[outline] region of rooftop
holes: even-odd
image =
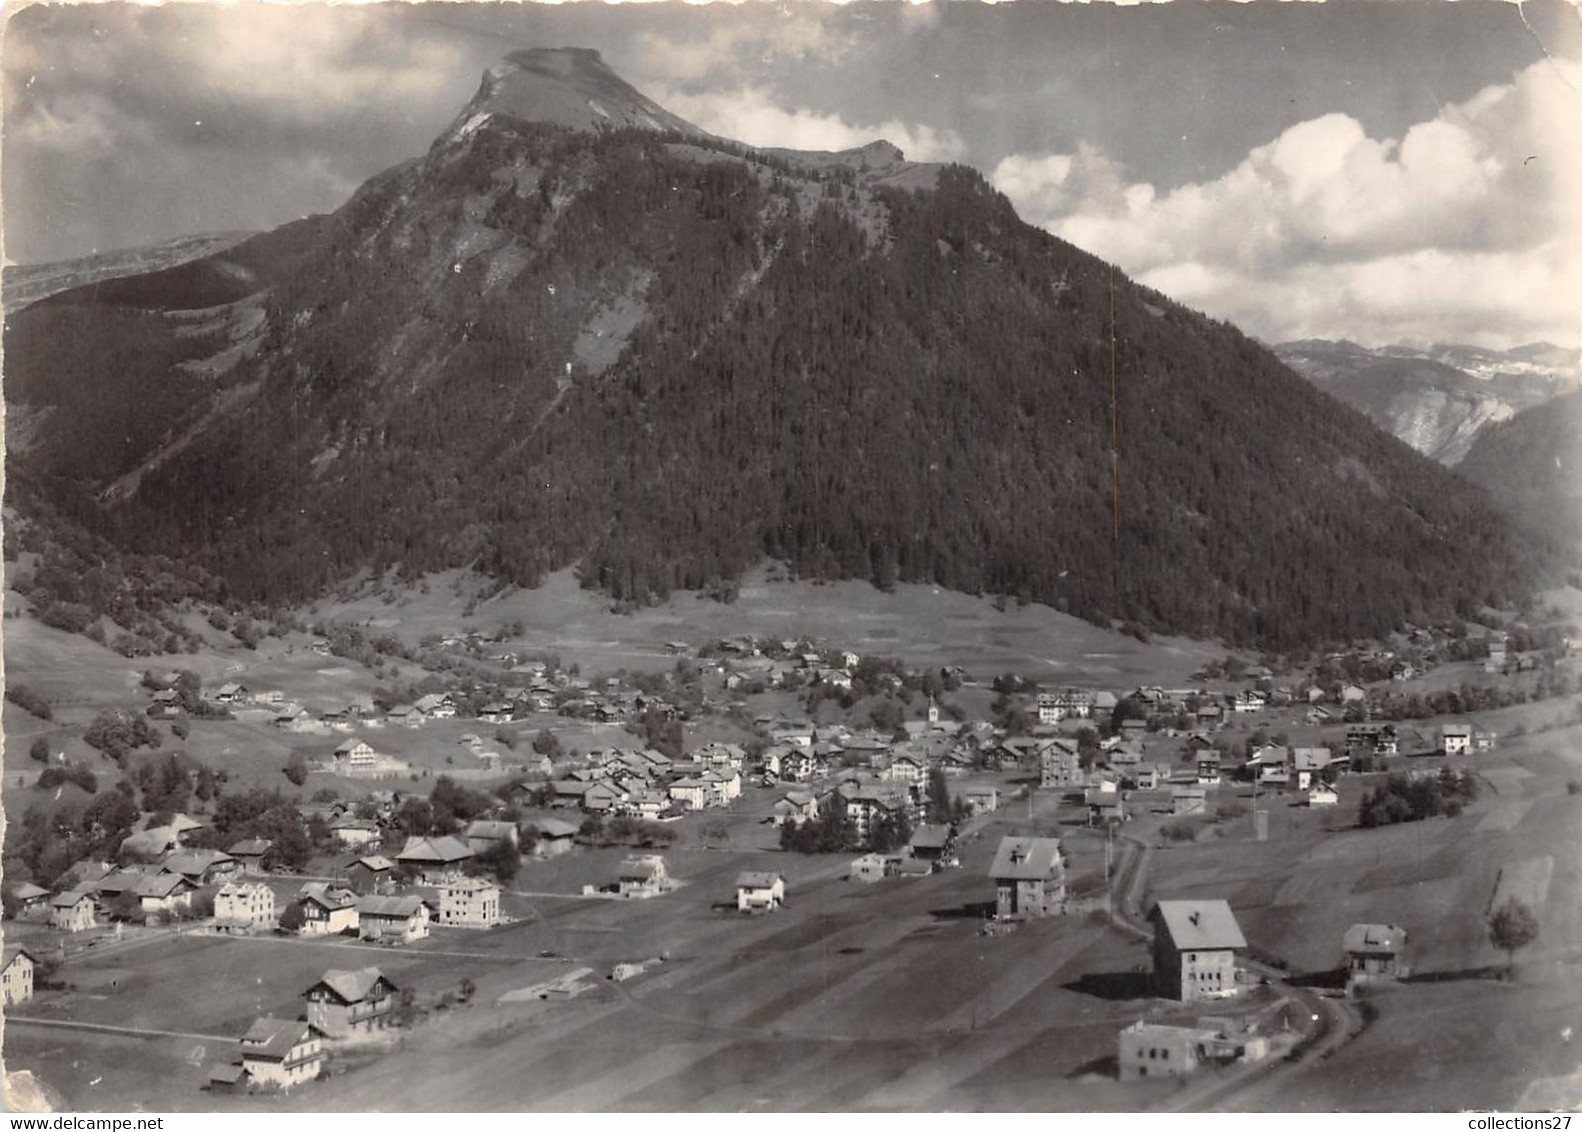
[[[1155,905],[1153,918],[1163,924],[1171,942],[1177,950],[1246,948],[1247,942],[1226,900],[1164,900]]]
[[[411,837],[398,856],[398,861],[424,864],[437,863],[452,863],[472,858],[472,851],[464,844],[451,836],[432,837]]]
[[[367,895],[358,900],[356,907],[360,916],[375,916],[407,918],[417,914],[423,903],[420,897],[411,894],[399,896],[387,896]]]
[[[1404,949],[1407,933],[1405,929],[1392,924],[1360,923],[1352,926],[1344,933],[1343,948],[1347,953],[1395,955]]]
[[[327,971],[318,983],[310,991],[321,985],[325,986],[344,1002],[349,1004],[363,1001],[381,979],[390,982],[376,966],[353,970],[332,969]]]
[[[265,1017],[255,1020],[242,1039],[244,1057],[262,1060],[284,1061],[294,1047],[319,1031],[308,1022]]]
[[[1060,842],[1058,838],[1004,837],[1000,843],[989,875],[994,879],[1045,879],[1062,874],[1065,866],[1060,855]]]

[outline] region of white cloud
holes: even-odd
[[[43,153],[98,158],[109,156],[129,140],[128,135],[138,124],[127,120],[110,101],[91,91],[59,97],[25,115],[16,115],[11,127],[13,143],[35,146]]]
[[[755,19],[710,22],[706,35],[686,38],[649,31],[639,36],[641,65],[646,73],[666,82],[691,82],[714,74],[740,78],[750,70],[783,60],[795,62],[815,58],[826,64],[837,63],[853,48],[850,36],[831,27],[830,15],[835,10],[825,3],[805,3],[766,9]]]
[[[197,18],[186,35],[171,38],[172,54],[222,89],[310,113],[338,103],[371,100],[408,102],[435,96],[445,89],[449,74],[463,59],[457,47],[435,41],[411,38],[392,32],[386,12],[354,5],[264,4],[229,7],[223,19]]]
[[[960,137],[952,131],[892,119],[874,124],[854,124],[840,117],[802,108],[787,109],[775,103],[765,88],[744,86],[732,90],[693,94],[676,91],[655,91],[654,98],[662,105],[711,133],[756,146],[835,151],[854,148],[883,138],[899,147],[911,161],[945,161],[958,159],[966,149]]]
[[[1003,160],[991,176],[1027,219],[1117,264],[1151,286],[1271,339],[1337,335],[1370,342],[1443,337],[1500,344],[1537,338],[1582,342],[1582,81],[1582,66],[1548,59],[1406,131],[1400,139],[1374,139],[1349,115],[1329,114],[1293,125],[1217,179],[1160,192],[1147,183],[1132,183],[1110,157],[1083,145],[1073,154],[1017,154]]]

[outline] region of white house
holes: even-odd
[[[50,925],[58,930],[75,933],[94,928],[96,924],[96,909],[92,894],[85,888],[75,888],[54,896],[51,902]]]
[[[373,748],[366,742],[360,739],[350,739],[343,742],[336,747],[333,754],[333,764],[335,773],[349,775],[362,775],[374,772],[378,768],[379,757]]]
[[[358,930],[362,939],[383,942],[411,942],[429,936],[430,912],[429,905],[416,895],[386,896],[369,894],[361,898],[355,906]]]
[[[648,897],[658,895],[668,887],[669,878],[663,857],[655,854],[629,856],[622,862],[617,875],[617,884],[620,895],[630,897]]]
[[[218,926],[234,930],[264,929],[271,926],[275,918],[275,894],[268,885],[261,883],[229,883],[218,889],[214,899],[214,916]]]
[[[1441,729],[1441,746],[1443,754],[1449,756],[1470,754],[1473,746],[1473,728],[1467,724],[1444,724]]]
[[[1267,694],[1257,688],[1236,692],[1233,702],[1233,707],[1236,712],[1246,713],[1263,711],[1267,705]]]
[[[447,719],[456,717],[456,708],[453,698],[447,693],[438,693],[421,696],[413,706],[428,718],[435,719]]]
[[[0,959],[0,1004],[7,1006],[28,1002],[33,997],[35,961],[27,950],[15,944],[7,944]]]
[[[342,848],[360,848],[372,845],[381,840],[381,831],[377,823],[371,820],[347,816],[338,819],[330,825],[330,833]]]
[[[491,927],[501,923],[500,890],[497,885],[481,878],[463,877],[441,886],[439,890],[439,923],[446,926]]]
[[[782,875],[767,871],[744,871],[738,875],[736,882],[737,906],[739,911],[748,912],[773,911],[783,904],[785,896],[785,883]]]
[[[254,1022],[240,1043],[241,1071],[252,1084],[286,1089],[319,1076],[324,1064],[323,1032],[308,1022],[261,1017]]]

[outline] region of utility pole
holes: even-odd
[[[1113,825],[1106,825],[1105,855],[1105,887],[1110,923],[1114,925],[1116,912],[1112,878],[1112,845]]]

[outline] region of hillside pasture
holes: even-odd
[[[494,630],[521,620],[526,631],[501,647],[557,655],[562,661],[602,670],[661,671],[675,665],[665,643],[683,640],[694,647],[732,636],[806,639],[871,655],[894,656],[920,666],[958,665],[983,676],[1011,670],[1051,682],[1122,688],[1144,683],[1180,684],[1207,660],[1226,655],[1220,647],[1178,638],[1156,638],[1148,644],[1035,604],[997,609],[993,600],[924,585],[902,584],[888,594],[860,581],[825,583],[769,579],[780,572],[761,566],[744,578],[737,600],[727,604],[683,592],[656,606],[625,614],[612,613],[608,598],[581,588],[571,570],[550,574],[536,590],[508,590],[477,600],[470,618],[457,607],[488,590],[486,580],[458,571],[441,572],[413,585],[378,585],[355,599],[317,602],[306,615],[393,631],[413,644],[425,635]]]

